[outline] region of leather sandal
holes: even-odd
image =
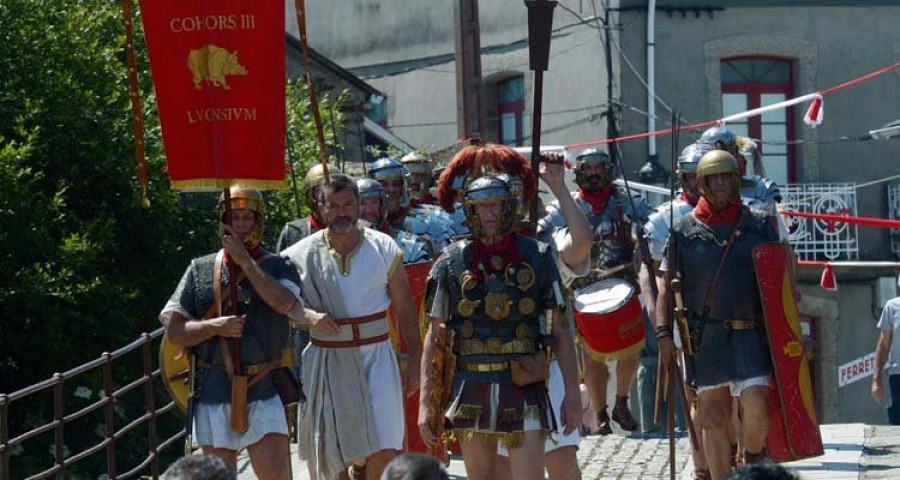
[[[607,411],[607,407],[605,404],[600,410],[597,416],[597,421],[598,427],[597,434],[604,436],[609,435],[613,433],[610,423],[610,419],[609,415]]]
[[[612,412],[612,420],[619,424],[622,429],[631,432],[638,430],[639,424],[633,416],[628,407],[628,396],[620,396],[616,395],[616,404]]]

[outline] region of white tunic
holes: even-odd
[[[402,449],[405,426],[400,376],[396,358],[389,340],[373,344],[348,348],[325,348],[311,344],[304,350],[302,366],[308,400],[299,428],[300,457],[307,461],[318,478],[335,478],[348,464],[385,449]],[[327,313],[336,319],[361,317],[387,310],[390,305],[389,279],[401,262],[401,251],[389,236],[371,229],[361,229],[362,239],[358,247],[343,259],[327,245],[327,230],[314,234],[282,252],[297,265],[307,306],[314,310]],[[343,325],[339,334],[333,335],[312,331],[312,337],[325,341],[346,341],[353,338],[351,325]],[[357,326],[365,338],[375,336],[365,331],[387,330],[387,319]]]

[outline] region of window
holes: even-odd
[[[762,57],[740,57],[721,60],[722,97],[723,117],[780,102],[792,97],[792,89],[791,61],[783,59]],[[780,185],[784,185],[794,180],[794,147],[788,144],[794,137],[793,106],[750,118],[743,122],[730,123],[727,127],[739,135],[749,136],[757,141],[766,176]],[[748,164],[748,173],[760,173],[752,171],[752,166]]]
[[[365,111],[365,116],[379,125],[386,128],[388,123],[387,121],[388,117],[388,103],[387,98],[377,95],[373,95],[370,99],[368,106]]]
[[[522,146],[522,122],[524,107],[524,79],[521,75],[503,80],[497,83],[498,115],[498,128],[500,143],[511,146]]]

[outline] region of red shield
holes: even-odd
[[[432,260],[413,264],[407,264],[403,266],[408,278],[414,304],[418,310],[418,317],[420,328],[424,324],[427,329],[427,317],[423,309],[426,290],[426,280],[432,266]],[[419,395],[417,391],[415,394],[404,399],[406,420],[406,437],[407,441],[406,450],[425,453],[428,447],[421,438],[418,426],[418,415]],[[395,316],[391,314],[391,335],[395,350],[401,355],[401,368],[405,368],[406,361],[404,354],[408,354],[408,348],[401,334]],[[423,337],[425,330],[420,330]]]
[[[770,413],[770,426],[767,442],[768,454],[776,462],[791,461],[821,455],[824,451],[816,413],[809,366],[810,353],[804,349],[789,268],[791,259],[787,245],[781,243],[770,243],[754,247],[753,256],[765,318],[765,323],[774,371],[775,384],[770,391],[769,405]]]

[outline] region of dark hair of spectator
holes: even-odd
[[[202,454],[197,455],[188,455],[181,458],[171,465],[162,476],[163,480],[236,480],[235,472],[230,469],[222,458],[214,455]]]
[[[731,473],[725,480],[797,480],[800,478],[787,469],[779,465],[770,463],[750,465],[741,468]]]
[[[434,457],[417,453],[406,453],[395,458],[389,463],[383,472],[380,480],[449,480],[449,475],[438,460]]]

